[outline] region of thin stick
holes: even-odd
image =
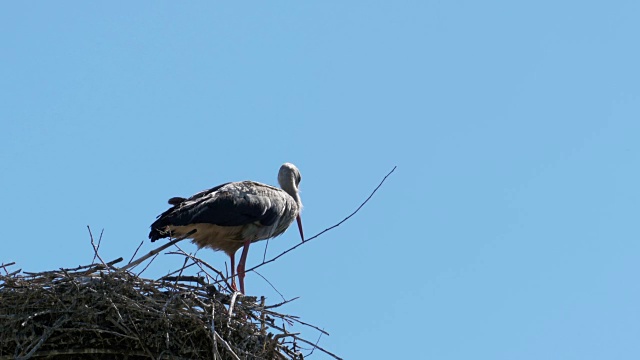
[[[105,267],[107,271],[111,270],[109,268],[104,261],[100,256],[98,253],[98,251],[99,243],[98,246],[95,245],[93,236],[90,228],[88,224],[87,227],[87,228],[89,232],[91,244],[94,250],[94,257],[92,262],[94,262],[96,257],[100,260]],[[102,234],[101,232],[100,239],[101,241],[102,235]]]
[[[318,331],[328,336],[330,335],[329,333],[323,330],[318,327],[300,320],[297,318],[294,319],[294,321],[306,326],[313,328]]]
[[[199,276],[195,276],[183,275],[181,276],[165,276],[159,279],[161,281],[173,282],[176,284],[179,282],[195,282],[203,286],[207,286],[208,284],[203,280],[206,278]]]
[[[286,334],[290,334],[294,335],[294,339],[298,340],[307,344],[313,346],[323,352],[339,360],[343,360],[343,359],[336,355],[321,347],[299,337],[298,336],[288,332],[283,322],[283,327],[280,327],[276,325],[272,324],[270,325],[271,327],[279,330],[284,332]],[[283,334],[278,334],[281,335],[285,335]]]
[[[314,347],[314,350],[316,348],[329,355],[339,360],[344,360],[338,356],[319,346],[299,337],[295,336],[296,339],[302,342],[312,346]]]
[[[103,238],[104,229],[104,227],[101,231],[98,241],[96,252],[98,252],[101,244],[102,236]],[[95,256],[94,259],[95,261]],[[97,253],[96,254],[97,256]]]
[[[217,340],[218,337],[215,335],[218,335],[215,328],[215,321],[214,323],[215,315],[215,305],[210,307],[212,308],[211,312],[211,318],[210,329],[213,334],[213,348],[214,360],[218,360],[218,357],[220,357],[220,355],[218,351]]]
[[[102,266],[99,264],[92,264],[89,269],[81,273],[86,276],[102,269]],[[124,260],[123,259],[122,257],[119,257],[119,258],[112,261],[106,263],[106,267],[110,268],[115,264]],[[80,268],[72,269],[60,269],[65,272],[70,271],[74,271],[78,270],[84,267],[78,267]]]
[[[262,336],[266,335],[266,326],[265,322],[266,316],[264,309],[265,305],[265,300],[266,300],[265,296],[261,296],[261,308],[262,308],[260,312],[260,322],[261,326],[260,327],[260,332]]]
[[[320,333],[318,338],[315,344],[311,350],[310,353],[309,353],[305,356],[308,357],[313,354],[314,350],[316,349],[317,345],[319,342],[323,334],[321,333]]]
[[[267,309],[276,308],[285,304],[296,300],[300,298],[299,297],[295,297],[289,300],[285,300],[282,302],[276,304],[265,306],[264,305],[263,309]]]
[[[146,272],[146,270],[159,254],[155,254],[151,260],[147,264],[137,275],[138,276],[140,276],[145,270]]]
[[[11,263],[4,264],[4,263],[0,265],[0,267],[2,267],[7,275],[8,275],[8,270],[5,268],[9,266],[15,265],[15,262],[9,262]]]
[[[159,253],[165,249],[189,237],[197,231],[194,229],[183,236],[179,238],[173,240],[149,252],[149,253],[119,269],[118,271],[123,271],[138,265],[149,258]]]
[[[194,262],[188,265],[183,268],[179,269],[169,273],[166,275],[160,278],[159,280],[162,280],[175,274],[181,272],[181,271],[197,264]],[[167,253],[170,254],[176,254],[181,255],[183,254],[177,253]]]
[[[285,302],[286,300],[286,299],[281,292],[276,289],[276,288],[271,282],[258,272],[256,271],[253,272],[256,273],[258,275],[270,285],[281,297]]]
[[[132,260],[133,262],[133,260],[137,254],[139,250],[142,246],[144,242],[145,241],[141,241],[131,258],[129,262],[129,264]]]
[[[383,184],[388,177],[394,172],[397,167],[398,166],[394,166],[392,170],[385,176],[379,184],[372,192],[363,203],[361,203],[356,210],[342,220],[336,224],[307,239],[303,241],[283,252],[271,259],[263,262],[245,271],[246,272],[252,271],[262,266],[272,262],[276,260],[286,254],[294,250],[300,246],[339,226],[357,213],[373,196],[377,191]]]
[[[170,252],[167,254],[175,254],[185,256],[193,260],[195,265],[196,265],[206,274],[213,279],[213,277],[205,271],[202,267],[203,264],[205,266],[216,273],[221,279],[221,280],[216,281],[215,285],[216,284],[224,281],[227,286],[229,290],[232,287],[225,281],[227,280],[222,272],[218,270],[204,261],[192,255],[188,254],[181,249],[177,246],[180,251],[178,252]],[[170,275],[176,273],[175,270],[173,273],[167,274]],[[185,268],[191,266],[191,265],[183,267]]]
[[[178,277],[179,279],[182,275],[183,271],[185,268],[189,259],[188,257],[185,257],[183,265],[181,268],[180,272],[179,272]],[[178,282],[177,278],[173,286],[177,287]],[[178,247],[181,251],[183,250]]]
[[[214,335],[216,339],[222,343],[225,348],[229,353],[231,357],[235,360],[240,360],[240,359],[233,351],[229,344],[216,332],[214,332]]]

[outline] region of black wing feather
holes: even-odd
[[[228,191],[218,191],[215,197],[207,199],[197,204],[185,212],[181,212],[175,217],[176,225],[184,225],[198,223],[206,223],[223,226],[239,226],[248,224],[256,221],[260,221],[270,207],[269,200],[262,196],[249,194],[241,196]]]
[[[270,201],[266,194],[256,194],[246,193],[240,194],[232,189],[221,189],[231,183],[226,183],[211,189],[203,191],[181,202],[174,201],[174,206],[161,214],[151,226],[149,237],[153,241],[169,235],[162,232],[168,226],[182,226],[200,223],[205,223],[223,226],[240,226],[256,222],[266,226],[272,225],[276,220],[280,212],[277,205]],[[268,186],[272,190],[280,191],[281,190]]]

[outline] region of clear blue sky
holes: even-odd
[[[2,227],[1,262],[16,261],[23,270],[34,271],[87,264],[93,257],[85,225],[104,230],[102,254],[105,259],[128,258],[147,235],[149,226],[171,196],[186,196],[224,182],[249,179],[274,184],[280,164],[291,161],[301,169],[304,231],[310,236],[335,223],[354,210],[393,166],[399,167],[368,205],[345,224],[260,270],[286,298],[301,297],[283,309],[331,332],[319,344],[348,359],[640,359],[640,246],[639,241],[640,185],[640,3],[636,1],[398,1],[118,2],[6,2],[0,8],[0,216]],[[282,300],[257,274],[247,275],[247,293],[267,295],[270,302]],[[182,263],[168,254],[156,260],[145,275],[158,277]],[[272,256],[300,241],[294,228],[268,245]],[[221,269],[227,260],[225,254],[201,251],[198,255]],[[251,247],[248,265],[261,262],[264,242]],[[295,326],[313,339],[317,333]],[[156,247],[145,241],[143,252]]]

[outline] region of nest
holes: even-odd
[[[31,273],[18,270],[11,272],[10,264],[0,265],[4,273],[0,277],[0,359],[22,359],[39,358],[62,359],[96,358],[113,359],[303,359],[302,347],[324,350],[284,328],[297,322],[311,327],[294,316],[279,313],[274,310],[287,301],[273,305],[265,305],[264,296],[260,300],[228,290],[228,285],[217,276],[210,276],[211,271],[203,261],[185,253],[185,266],[170,275],[157,280],[144,278],[129,271],[126,266],[119,269],[112,266],[121,259],[68,269]],[[202,269],[194,276],[183,275],[190,265]]]

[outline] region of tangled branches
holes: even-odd
[[[34,357],[47,357],[59,359],[91,358],[166,359],[303,359],[300,344],[314,345],[277,324],[301,323],[297,317],[276,312],[281,304],[265,305],[264,300],[219,291],[206,276],[171,276],[156,280],[143,278],[126,271],[114,271],[113,265],[122,258],[111,262],[38,273],[7,272],[0,277],[0,359],[28,359]]]

